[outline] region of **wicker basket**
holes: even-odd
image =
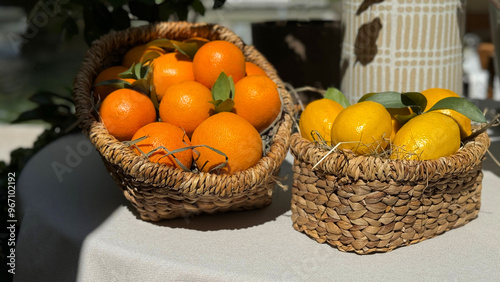
[[[289,148],[294,104],[272,65],[252,46],[246,46],[241,39],[228,29],[219,25],[201,24],[193,24],[185,22],[164,22],[129,29],[104,36],[92,44],[74,81],[74,98],[76,106],[76,114],[83,132],[95,146],[102,158],[107,169],[122,190],[125,196],[137,210],[143,220],[153,221],[202,213],[210,213],[233,210],[239,210],[260,208],[270,204],[272,193],[276,183],[276,176]],[[255,63],[264,69],[270,78],[277,83],[283,100],[283,109],[279,119],[263,138],[268,141],[266,155],[252,168],[230,175],[218,175],[210,173],[198,173],[188,172],[161,164],[149,162],[145,157],[139,157],[128,147],[111,136],[97,117],[91,90],[94,79],[101,70],[114,64],[119,64],[122,56],[132,46],[145,43],[158,38],[182,40],[193,36],[201,37],[213,40],[224,40],[232,42],[242,50],[247,60]]]
[[[482,161],[489,145],[490,141],[486,133],[482,133],[472,141],[467,143],[454,155],[433,160],[421,161],[401,161],[368,156],[358,156],[349,151],[335,152],[328,155],[313,171],[313,167],[329,152],[302,137],[297,133],[293,133],[291,140],[291,152],[295,158],[293,166],[293,183],[291,207],[293,226],[298,231],[303,232],[321,243],[326,242],[342,251],[353,251],[359,254],[390,251],[397,247],[410,245],[438,235],[451,229],[459,227],[477,217],[480,207],[481,184],[483,176],[482,171]]]

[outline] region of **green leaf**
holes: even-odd
[[[63,123],[72,113],[71,108],[66,105],[48,104],[43,104],[35,108],[24,112],[23,112],[13,121],[10,123],[17,123],[34,120],[41,120],[46,122],[52,125],[58,125]]]
[[[223,8],[221,7],[225,4],[225,0],[214,0],[213,9],[216,10],[214,9],[218,9]]]
[[[118,89],[130,87],[132,85],[127,81],[119,79],[112,79],[110,80],[106,80],[95,84],[94,86],[101,86],[103,85],[110,86],[114,87]]]
[[[159,103],[156,92],[154,86],[150,86],[150,91],[149,91],[150,93],[149,94],[150,98],[154,105],[156,109],[159,109]]]
[[[176,11],[177,16],[179,21],[185,21],[187,20],[188,10],[187,6],[184,6],[178,5]]]
[[[228,98],[218,105],[216,107],[214,111],[215,113],[226,112],[231,112],[234,106],[234,102],[232,99]]]
[[[170,17],[174,12],[175,14],[175,9],[170,3],[170,1],[166,1],[158,5],[158,18],[163,21],[168,21]]]
[[[126,11],[121,7],[115,7],[111,13],[112,18],[113,22],[113,29],[116,30],[122,30],[130,27],[130,18],[128,12]]]
[[[139,2],[150,5],[154,5],[156,2],[156,0],[137,0],[137,2]]]
[[[231,98],[231,89],[235,86],[231,87],[231,81],[228,77],[224,72],[221,72],[218,78],[212,87],[211,92],[212,92],[212,96],[214,100],[225,100]]]
[[[200,0],[194,0],[191,4],[191,6],[195,12],[203,16],[205,13],[205,8],[203,4]]]
[[[234,99],[235,91],[235,86],[234,81],[232,77],[233,76],[230,76],[228,77],[230,89],[230,98],[233,99]]]
[[[136,79],[130,86],[130,88],[150,96],[150,87],[149,82],[145,79]]]
[[[123,72],[118,74],[118,77],[124,79],[135,79],[137,78],[134,72],[136,63],[132,63],[132,64],[129,69]]]
[[[197,43],[192,42],[194,43],[181,42],[172,40],[171,42],[172,44],[175,48],[177,50],[181,53],[193,59],[195,55],[199,48]]]
[[[139,64],[135,64],[133,71],[133,72],[136,76],[138,78],[142,78],[142,64],[138,63]]]
[[[175,47],[172,43],[172,40],[162,38],[160,39],[156,39],[151,41],[146,44],[146,46],[154,46],[162,48],[169,50],[171,50],[175,49]]]
[[[324,96],[326,98],[334,101],[337,102],[345,108],[351,105],[345,96],[339,89],[332,87],[331,87],[327,89]]]
[[[402,93],[402,97],[403,101],[404,104],[411,107],[414,112],[419,113],[423,112],[425,109],[427,105],[427,100],[425,96],[419,92],[404,92],[406,93]],[[410,101],[404,99],[410,99],[411,103]]]
[[[89,45],[92,41],[109,32],[113,26],[112,16],[108,9],[106,5],[100,2],[92,2],[87,5],[84,5],[83,13],[83,17],[85,25],[84,30],[84,36],[86,41]]]
[[[148,90],[149,96],[154,105],[156,109],[159,109],[159,103],[158,98],[154,84],[149,82],[152,81],[152,72],[148,72],[148,73],[144,79],[147,81],[148,81],[149,89]]]
[[[362,96],[357,102],[358,103],[365,101],[366,99],[378,93],[372,92],[370,93],[368,93]]]
[[[432,107],[426,112],[443,109],[447,109],[454,110],[464,115],[473,121],[481,123],[487,123],[486,119],[484,115],[478,107],[468,100],[464,98],[458,97],[448,97],[439,101]]]
[[[415,113],[413,113],[406,115],[402,115],[398,114],[394,115],[394,117],[399,123],[404,124],[416,116],[417,116],[417,113],[413,112]]]
[[[153,1],[133,0],[129,0],[128,5],[129,9],[132,15],[133,15],[138,18],[137,19],[146,21],[151,22],[157,20],[157,14],[158,12],[157,7]]]
[[[108,0],[111,5],[116,8],[116,7],[120,7],[126,4],[127,1],[125,0]]]
[[[149,51],[144,54],[144,55],[141,63],[144,64],[148,62],[153,60],[162,55],[159,52],[155,51]]]
[[[381,92],[373,94],[368,95],[368,94],[362,97],[363,101],[371,101],[376,102],[382,105],[386,108],[404,108],[409,106],[402,102],[402,97],[401,93],[390,91],[386,92]]]
[[[234,95],[236,92],[234,89],[234,81],[232,76],[230,76],[229,79],[229,86],[231,89],[230,98],[233,99],[234,99]]]
[[[36,120],[41,120],[46,121],[50,123],[53,117],[53,113],[58,110],[56,105],[46,105],[48,106],[39,107],[29,110],[23,112],[14,120],[10,122],[13,124],[20,123],[22,122]]]
[[[224,101],[222,100],[213,100],[211,101],[208,102],[211,103],[216,107],[222,103]]]
[[[150,42],[145,45],[148,46],[154,46],[165,49],[165,50],[169,51],[173,50],[177,50],[181,53],[193,59],[195,55],[199,48],[198,44],[194,42],[182,42],[174,40],[167,39],[161,38],[163,39],[157,39]]]
[[[40,91],[35,93],[28,99],[31,101],[39,105],[43,105],[54,104],[52,97],[52,94],[54,93],[44,91]]]
[[[149,65],[145,65],[141,63],[140,75],[140,79],[144,79],[148,76],[150,68]]]
[[[147,65],[140,63],[133,63],[131,67],[126,71],[123,72],[117,75],[122,79],[142,79],[146,78],[146,77],[149,72],[149,65]]]

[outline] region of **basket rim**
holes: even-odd
[[[292,129],[294,107],[291,96],[286,89],[273,66],[268,62],[262,54],[251,45],[247,45],[235,34],[227,28],[216,24],[179,22],[159,22],[142,26],[129,28],[125,30],[108,33],[92,43],[86,53],[81,66],[75,78],[73,94],[75,101],[76,115],[83,133],[89,138],[105,161],[120,169],[120,173],[126,174],[132,177],[137,181],[148,182],[154,187],[168,187],[182,193],[208,193],[221,196],[231,196],[245,192],[255,186],[263,184],[278,170],[288,151]],[[195,173],[157,163],[151,162],[144,157],[136,155],[131,148],[119,141],[108,133],[103,124],[93,116],[94,106],[91,89],[93,81],[103,63],[108,55],[118,51],[118,47],[135,45],[147,42],[155,38],[161,38],[169,34],[175,38],[176,33],[215,39],[231,41],[243,51],[246,59],[255,63],[262,67],[268,75],[278,86],[283,99],[283,109],[276,133],[273,137],[269,150],[256,165],[246,170],[229,175],[219,175],[212,173],[199,172]],[[216,183],[218,187],[224,183],[223,189],[212,188]]]
[[[436,181],[450,175],[459,175],[476,166],[480,166],[487,150],[490,144],[490,139],[485,131],[472,140],[462,145],[458,151],[452,155],[431,160],[399,160],[372,156],[356,155],[352,151],[346,150],[330,152],[315,145],[315,143],[303,138],[298,132],[294,132],[291,137],[290,151],[296,161],[307,163],[313,167],[317,164],[315,170],[320,173],[335,175],[341,177],[347,176],[354,179],[354,181],[361,179],[368,181],[394,181],[399,182],[404,181],[408,182],[425,181]],[[325,157],[318,165],[317,163],[324,157]]]

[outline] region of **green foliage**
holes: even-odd
[[[114,79],[106,80],[100,82],[95,84],[95,86],[107,85],[113,87],[117,89],[122,89],[124,88],[136,90],[149,96],[154,94],[155,98],[156,97],[149,82],[150,69],[149,65],[147,65],[140,63],[134,64],[126,71],[118,74],[121,79]],[[133,79],[135,80],[131,83],[122,79]],[[158,109],[158,103],[154,101],[153,102]]]
[[[337,102],[345,108],[351,105],[345,96],[339,89],[332,87],[331,87],[327,89],[324,95],[325,98],[330,99]]]
[[[482,123],[486,123],[487,121],[483,113],[471,102],[465,99],[457,97],[449,97],[443,99],[439,101],[432,107],[427,111],[431,111],[443,109],[451,109],[463,114],[470,119],[477,122]]]
[[[195,55],[199,48],[198,44],[194,43],[181,42],[179,41],[169,39],[161,38],[162,39],[157,39],[150,42],[145,45],[148,46],[154,46],[162,48],[168,51],[171,50],[175,49],[181,53],[193,59]]]
[[[88,45],[106,33],[125,29],[131,26],[132,22],[138,20],[150,22],[167,21],[186,21],[190,12],[196,15],[204,15],[205,7],[200,0],[80,0],[64,1],[38,0],[29,11],[28,22],[32,22],[35,16],[39,13],[49,16],[49,20],[60,24],[57,32],[63,34],[66,39],[70,39],[75,36],[82,35]],[[47,91],[38,91],[30,99],[37,107],[20,114],[12,123],[17,123],[33,121],[43,121],[50,126],[38,137],[32,148],[18,148],[11,152],[9,164],[0,160],[0,203],[7,203],[8,173],[15,173],[19,175],[22,169],[30,158],[44,146],[62,136],[78,130],[71,93],[67,96]],[[125,85],[122,87],[145,88],[144,81],[148,74],[144,68],[130,70],[130,73],[141,77],[137,83]],[[194,55],[195,49],[192,45],[174,46],[191,56]],[[7,206],[1,205],[0,221],[5,223],[7,218]],[[2,240],[0,252],[3,268],[5,270],[5,255],[1,249],[6,250],[5,240]],[[219,9],[224,5],[225,0],[214,0],[213,9]],[[3,275],[0,279],[12,279]],[[50,27],[49,24],[38,28]]]
[[[389,108],[401,108],[409,106],[403,101],[402,97],[403,97],[400,93],[391,91],[386,91],[388,92],[370,93],[369,93],[361,97],[358,102],[369,101],[371,101],[379,103],[383,105],[384,107]]]
[[[217,80],[214,84],[211,90],[213,99],[214,100],[210,102],[215,105],[215,113],[224,112],[231,112],[234,106],[234,100],[233,102],[234,94],[234,82],[232,77],[228,76],[222,71]]]
[[[390,92],[368,93],[361,97],[358,102],[367,101],[373,101],[381,104],[387,108],[401,108],[410,107],[414,113],[404,116],[395,116],[400,122],[404,123],[415,116],[423,113],[427,105],[427,101],[424,95],[418,92],[408,92],[404,93],[394,92]],[[448,109],[456,111],[464,115],[473,121],[481,123],[487,122],[485,117],[481,110],[471,102],[464,98],[458,97],[448,97],[439,101],[426,112],[442,109]]]
[[[32,148],[18,148],[12,151],[10,155],[10,164],[0,160],[0,201],[2,208],[0,212],[0,221],[5,223],[8,217],[7,206],[2,203],[7,203],[8,187],[8,177],[9,173],[15,173],[16,177],[19,177],[22,169],[33,155],[49,143],[64,135],[74,132],[78,130],[76,118],[74,114],[74,107],[70,91],[68,96],[55,93],[46,91],[39,91],[31,96],[30,100],[36,104],[35,108],[21,114],[11,123],[18,123],[36,121],[43,121],[47,123],[48,127],[36,140]],[[1,245],[2,250],[7,250],[6,245],[4,240]],[[8,277],[1,277],[6,279]]]
[[[36,140],[32,148],[18,148],[11,152],[9,165],[4,162],[0,162],[1,187],[6,187],[8,172],[15,172],[17,176],[31,156],[46,145],[59,137],[77,130],[77,121],[74,112],[73,100],[69,97],[46,91],[38,91],[29,99],[37,105],[31,110],[22,113],[11,123],[19,123],[31,121],[43,121],[47,123],[48,127]]]
[[[131,21],[138,20],[149,22],[168,21],[186,21],[190,13],[197,15],[204,15],[206,10],[204,5],[201,0],[73,0],[63,4],[58,4],[57,11],[57,16],[63,18],[60,28],[66,38],[70,38],[82,33],[85,40],[88,44],[114,29],[116,31],[125,29],[131,26]],[[49,0],[39,0],[30,11],[30,15],[35,15],[49,5],[53,5],[53,1]],[[225,0],[214,0],[213,9],[219,9],[224,5]],[[78,26],[78,22],[83,19],[84,25],[81,31]]]

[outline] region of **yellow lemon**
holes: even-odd
[[[316,130],[320,134],[322,138],[330,144],[331,140],[331,131],[332,125],[339,112],[344,109],[340,104],[330,99],[322,98],[323,99],[316,100],[308,104],[302,113],[299,122],[299,126],[301,133],[302,137],[314,142],[311,131]]]
[[[454,92],[450,90],[439,88],[431,88],[421,92],[425,96],[427,100],[427,105],[424,111],[427,111],[439,101],[445,98],[450,97],[459,97],[459,95]],[[453,110],[446,109],[438,110],[438,111],[453,118],[457,123],[460,129],[461,138],[465,138],[471,134],[471,120],[465,116]]]
[[[340,144],[338,148],[351,150],[357,154],[381,153],[386,148],[391,135],[392,127],[391,116],[384,106],[378,103],[370,101],[364,101],[347,107],[339,113],[332,126],[331,136],[333,145]]]
[[[394,159],[415,160],[415,159],[422,160],[436,159],[440,157],[454,154],[460,147],[460,130],[458,125],[452,118],[444,114],[437,112],[429,112],[417,116],[413,118],[404,125],[401,128],[397,133],[392,143],[393,151],[390,158]]]

